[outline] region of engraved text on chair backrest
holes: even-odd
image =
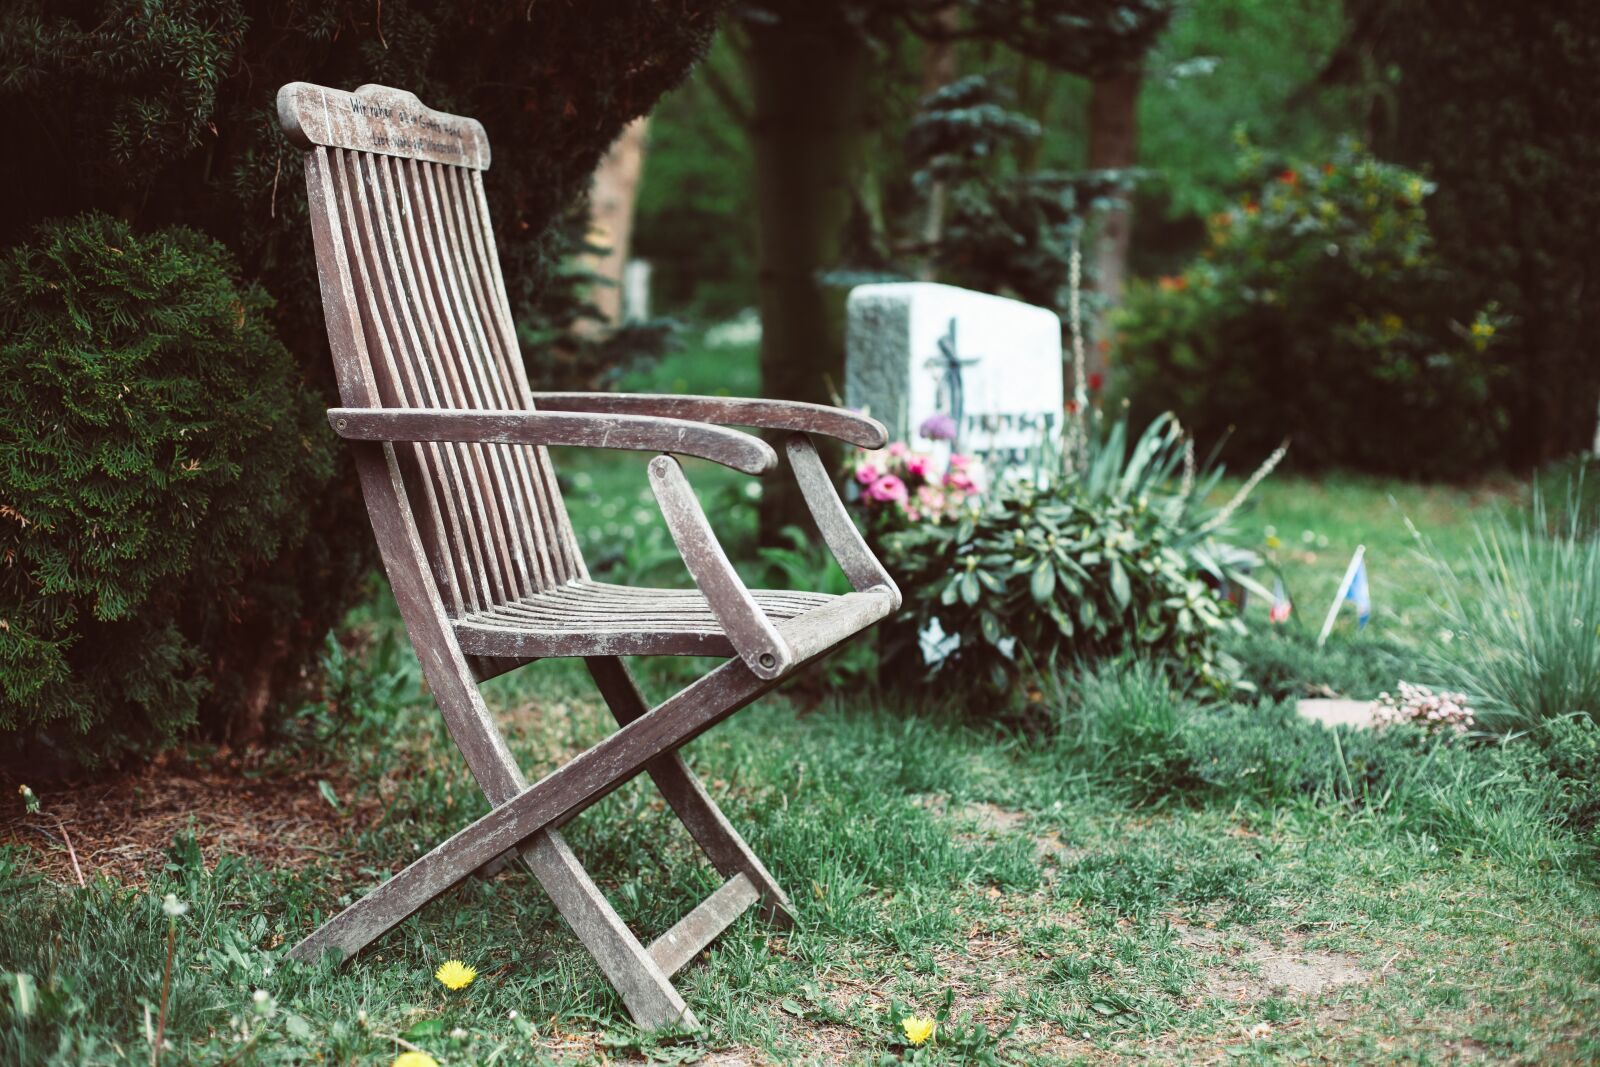
[[[430,111],[408,92],[370,85],[349,93],[296,82],[279,92],[279,111],[289,136],[310,147],[307,174],[326,305],[330,270],[336,273],[346,307],[326,307],[327,315],[345,314],[354,353],[334,353],[345,404],[396,407],[527,409],[533,408],[493,240],[481,175],[489,160],[487,137],[476,121]],[[447,608],[457,617],[586,576],[545,448],[509,445],[422,443],[395,447],[406,473],[413,514],[426,543]]]

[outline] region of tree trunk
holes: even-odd
[[[1597,421],[1593,445],[1593,453],[1596,458],[1600,458],[1600,416],[1597,416]]]
[[[623,301],[622,281],[630,247],[635,211],[645,155],[649,120],[647,116],[638,118],[627,126],[603,158],[594,175],[591,205],[591,240],[607,249],[602,253],[585,257],[585,265],[602,279],[590,291],[589,299],[601,313],[606,325],[616,326],[622,321]]]
[[[955,40],[951,37],[923,40],[921,93],[926,98],[957,79],[958,68]],[[936,275],[934,250],[942,236],[948,196],[947,182],[936,180],[929,186],[921,237],[926,250],[916,272],[920,280],[933,281]],[[935,24],[942,30],[952,33],[958,28],[960,9],[952,3],[940,9],[934,17]]]
[[[845,228],[852,210],[853,188],[865,135],[863,96],[867,51],[857,36],[847,30],[838,34],[799,32],[781,22],[751,24],[746,52],[754,98],[752,129],[756,177],[760,309],[763,329],[760,354],[762,390],[767,397],[828,403],[843,380],[843,294],[826,290],[818,281],[819,273],[839,266]],[[785,525],[807,525],[806,512],[791,479],[779,476],[766,481],[759,527],[763,543],[774,543]]]
[[[1136,70],[1094,79],[1089,107],[1089,133],[1088,168],[1096,170],[1124,169],[1135,165],[1137,157],[1137,111],[1142,75]],[[1099,340],[1109,338],[1104,325],[1105,315],[1120,302],[1125,283],[1131,231],[1131,210],[1124,204],[1109,209],[1101,221],[1093,250],[1093,266],[1096,289],[1103,299],[1105,308],[1096,335]],[[1090,372],[1105,375],[1107,367],[1103,346],[1097,343],[1088,350],[1086,361]]]

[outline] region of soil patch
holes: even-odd
[[[225,852],[250,856],[271,867],[296,869],[330,856],[355,869],[360,860],[332,848],[349,823],[373,821],[379,813],[376,799],[358,800],[353,785],[336,774],[295,771],[254,772],[234,761],[200,764],[169,754],[138,770],[112,774],[106,778],[38,790],[41,812],[26,814],[16,782],[5,783],[0,808],[0,845],[18,845],[30,848],[47,877],[60,882],[77,882],[67,843],[69,839],[85,880],[104,875],[123,884],[146,884],[149,874],[165,864],[174,836],[191,828],[208,868]],[[325,797],[319,783],[325,781],[341,805],[337,808]]]
[[[1223,957],[1223,967],[1208,967],[1206,992],[1229,1000],[1252,1001],[1279,994],[1314,997],[1346,985],[1365,983],[1373,979],[1353,955],[1307,946],[1302,937],[1290,935],[1281,946],[1272,944],[1252,934],[1240,930],[1220,931],[1194,925],[1179,929],[1179,940],[1202,957]]]
[[[988,802],[977,802],[952,806],[948,797],[942,794],[927,794],[913,798],[913,803],[937,816],[947,819],[974,832],[957,832],[957,839],[968,841],[999,838],[1015,833],[1027,833],[1028,813],[1006,809]],[[1059,868],[1083,857],[1085,852],[1062,841],[1058,831],[1028,834],[1034,846],[1034,858],[1040,865],[1047,880],[1055,877]]]

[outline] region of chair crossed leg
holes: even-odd
[[[636,1024],[648,1030],[673,1024],[693,1028],[698,1023],[669,979],[751,905],[760,902],[765,919],[785,926],[794,920],[789,900],[677,752],[682,745],[777,684],[760,679],[737,660],[729,661],[651,711],[619,658],[588,658],[587,665],[621,729],[531,786],[524,786],[480,819],[460,831],[327,922],[292,950],[294,959],[313,960],[332,948],[350,957],[485,864],[510,849],[518,853],[621,996]],[[562,838],[558,828],[585,808],[642,771],[648,774],[726,883],[647,948],[633,935]],[[503,755],[485,761],[490,745],[462,746],[487,796],[496,800],[490,784],[506,772],[504,743],[494,747]],[[449,706],[451,696],[435,690],[453,730],[470,717]],[[474,725],[486,721],[473,713]]]

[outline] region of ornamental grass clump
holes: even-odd
[[[1453,568],[1436,553],[1424,549],[1439,579],[1440,594],[1436,606],[1446,637],[1433,648],[1429,661],[1440,681],[1467,695],[1485,725],[1496,730],[1526,730],[1575,713],[1600,722],[1600,533],[1580,507],[1569,507],[1560,519],[1551,517],[1542,494],[1536,493],[1529,515],[1517,522],[1503,515],[1480,526],[1464,565]],[[1581,494],[1581,484],[1573,484],[1573,496]]]

